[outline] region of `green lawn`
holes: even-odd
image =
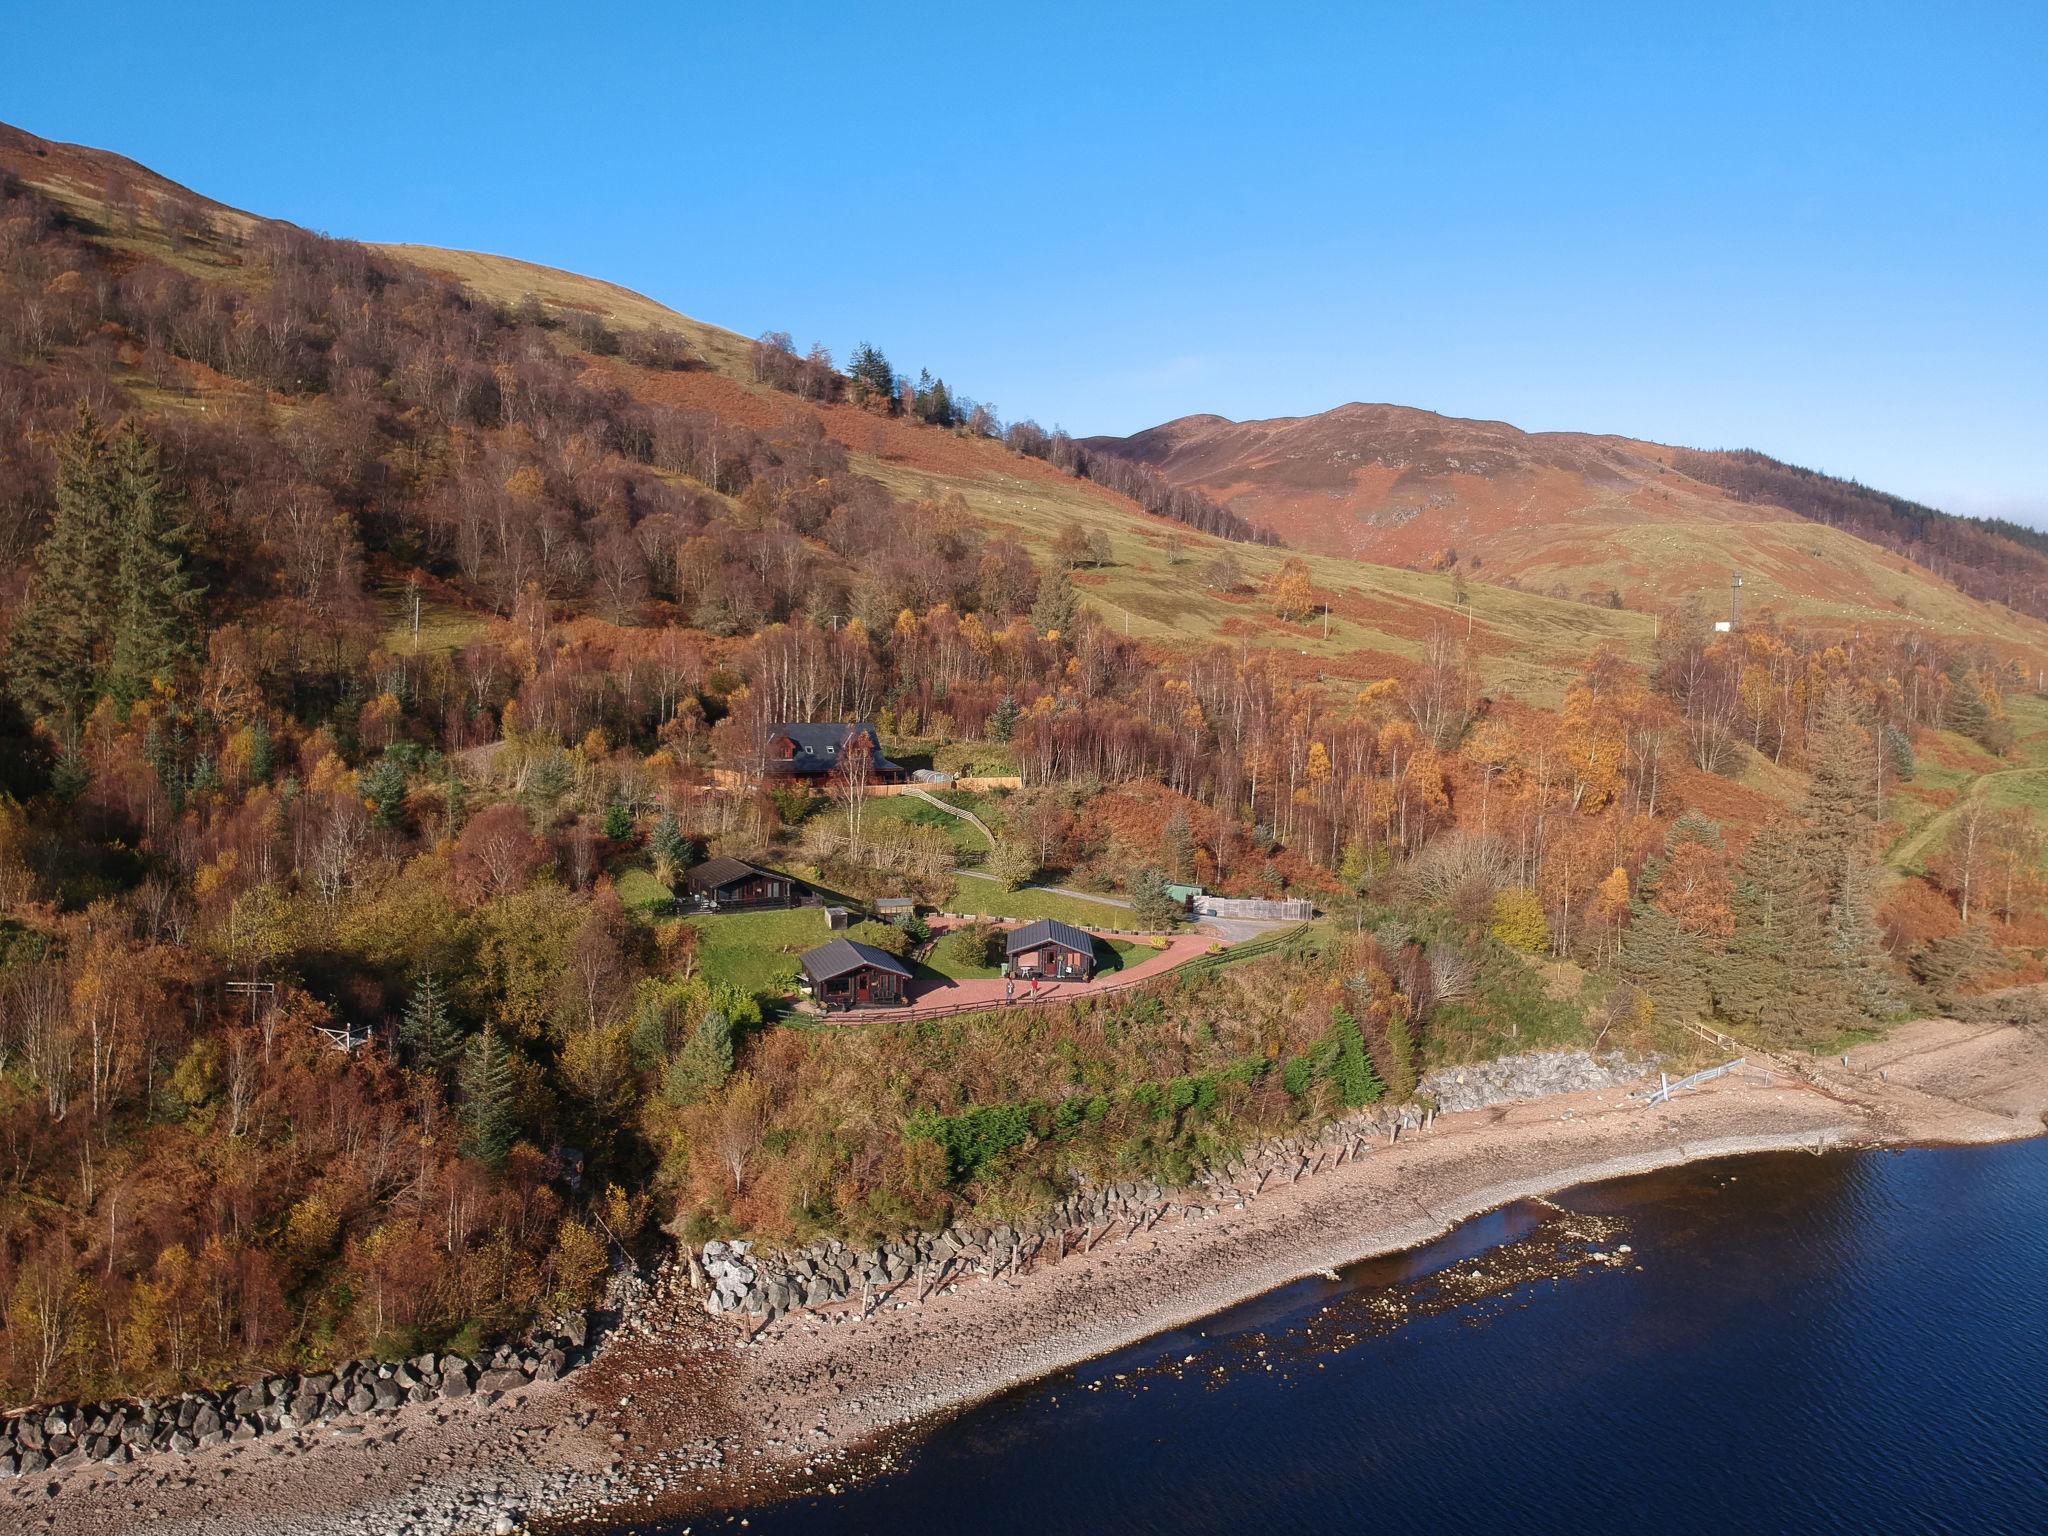
[[[710,980],[726,983],[753,993],[779,993],[783,981],[794,971],[797,955],[830,939],[823,908],[813,906],[761,912],[694,915],[684,920],[699,931],[699,963],[703,974]]]
[[[1009,892],[993,881],[964,878],[955,880],[953,891],[946,904],[946,910],[1013,919],[1052,918],[1082,927],[1133,928],[1137,923],[1130,909],[1027,887]]]
[[[626,909],[652,917],[665,917],[673,911],[674,895],[672,888],[659,880],[652,871],[641,867],[633,867],[618,876],[615,885],[616,893]]]

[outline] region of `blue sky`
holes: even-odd
[[[1472,5],[973,7],[738,5],[49,5],[7,0],[0,117],[43,135],[114,148],[219,199],[344,235],[490,250],[602,276],[744,333],[776,327],[845,352],[871,339],[900,367],[929,366],[966,394],[1078,433],[1130,431],[1197,410],[1243,418],[1310,412],[1355,399],[1706,446],[1749,446],[1951,507],[2048,520],[2048,22],[2041,5]]]

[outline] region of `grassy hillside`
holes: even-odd
[[[850,453],[853,465],[905,499],[937,501],[957,494],[979,521],[1012,534],[1040,556],[1070,523],[1108,536],[1113,556],[1106,567],[1077,573],[1083,600],[1132,636],[1178,647],[1222,643],[1274,648],[1299,657],[1302,672],[1340,680],[1380,676],[1386,659],[1415,657],[1435,624],[1465,631],[1469,614],[1453,600],[1452,578],[1323,554],[1305,553],[1318,597],[1331,606],[1330,624],[1281,624],[1256,592],[1292,553],[1213,538],[1144,512],[1127,498],[1013,452],[999,444],[876,416],[847,405],[816,407],[752,382],[745,339],[614,285],[508,258],[414,246],[385,246],[385,252],[459,279],[484,297],[510,305],[531,294],[552,308],[587,312],[617,325],[671,329],[687,339],[706,365],[680,374],[653,374],[621,366],[618,374],[636,394],[768,429],[799,411],[814,414]],[[1653,618],[1474,581],[1468,588],[1473,648],[1487,687],[1543,704],[1554,703],[1589,650],[1605,641],[1641,659],[1655,630]],[[1210,563],[1227,551],[1243,572],[1241,591],[1221,592],[1207,580]]]
[[[1775,611],[1789,621],[1840,629],[1908,625],[2039,656],[2047,630],[1996,602],[1981,600],[1907,555],[1920,525],[1888,530],[1885,543],[1861,523],[1809,520],[1768,484],[1722,483],[1702,476],[1726,459],[1629,439],[1572,433],[1524,433],[1505,423],[1463,420],[1398,406],[1352,404],[1311,417],[1239,422],[1211,416],[1187,417],[1126,439],[1091,439],[1086,446],[1152,467],[1174,484],[1197,490],[1302,548],[1423,569],[1459,560],[1477,580],[1596,600],[1611,592],[1630,608],[1658,611],[1695,592],[1724,607],[1730,571],[1743,572],[1746,614]],[[1993,534],[1978,528],[1960,554],[1939,542],[1935,556],[1982,592],[2031,591],[1985,551]],[[2037,552],[2003,545],[2015,570],[2041,560]],[[1938,535],[1960,522],[1921,509]]]

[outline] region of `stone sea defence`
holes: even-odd
[[[1197,1220],[1243,1205],[1274,1184],[1285,1185],[1364,1155],[1373,1144],[1421,1127],[1435,1114],[1572,1092],[1634,1085],[1646,1076],[1647,1066],[1615,1055],[1599,1059],[1581,1052],[1533,1052],[1431,1074],[1413,1103],[1354,1112],[1309,1131],[1254,1148],[1219,1166],[1200,1170],[1188,1186],[1170,1191],[1148,1181],[1077,1186],[1039,1220],[1021,1226],[966,1224],[859,1247],[828,1238],[797,1249],[772,1250],[744,1241],[715,1240],[683,1251],[656,1283],[658,1289],[695,1295],[708,1312],[742,1324],[753,1335],[796,1313],[832,1323],[862,1316],[881,1306],[920,1302],[961,1280],[1021,1274],[1086,1253],[1104,1241],[1140,1233],[1168,1215]]]
[[[407,1404],[480,1395],[487,1400],[535,1383],[559,1379],[587,1359],[591,1339],[589,1315],[579,1311],[513,1345],[500,1346],[486,1359],[429,1354],[395,1362],[359,1360],[322,1373],[282,1373],[237,1387],[181,1393],[170,1397],[42,1406],[15,1411],[0,1419],[0,1475],[23,1476],[105,1463],[115,1465],[156,1453],[182,1453],[327,1425],[343,1432],[397,1412]]]

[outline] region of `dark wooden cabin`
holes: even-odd
[[[901,962],[878,948],[844,938],[837,938],[804,953],[799,959],[812,996],[826,1011],[874,1005],[902,1004],[908,1000],[907,987],[912,974]]]
[[[730,911],[793,907],[797,903],[798,885],[793,878],[780,872],[768,871],[729,857],[716,857],[692,868],[686,874],[686,892],[692,905],[703,911]]]
[[[1010,932],[1006,942],[1007,967],[1014,976],[1064,980],[1088,980],[1092,975],[1095,962],[1094,939],[1084,931],[1054,919],[1039,919]]]

